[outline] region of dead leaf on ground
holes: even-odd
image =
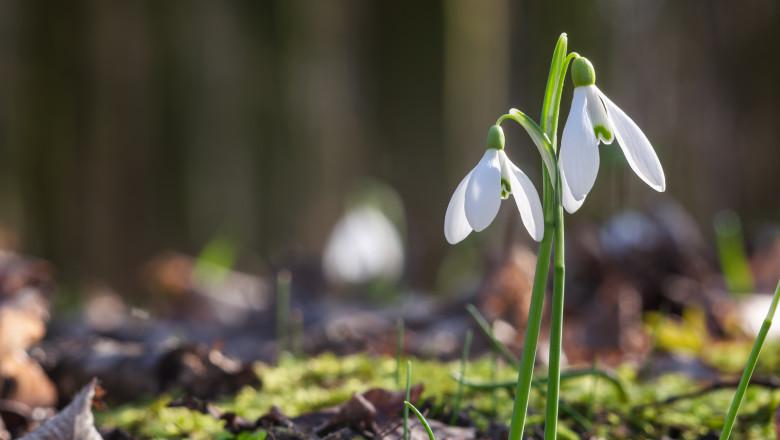
[[[21,438],[25,440],[104,440],[95,428],[93,415],[91,409],[96,390],[97,380],[93,378],[61,412],[28,435]]]

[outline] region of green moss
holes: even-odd
[[[679,438],[693,438],[710,431],[717,431],[723,422],[735,390],[723,390],[661,406],[634,407],[700,389],[704,386],[681,374],[667,374],[651,381],[642,381],[635,365],[624,364],[614,370],[628,394],[629,404],[623,401],[615,387],[601,378],[595,385],[592,375],[563,381],[561,389],[563,402],[573,411],[577,411],[590,426],[583,426],[562,411],[559,435],[563,438],[580,438],[584,432],[609,439],[652,439],[677,431]],[[333,355],[323,355],[303,360],[285,356],[278,367],[258,364],[257,372],[264,382],[261,389],[244,388],[238,395],[217,401],[215,405],[222,411],[232,411],[250,420],[263,416],[274,404],[291,417],[311,411],[339,404],[349,399],[353,392],[362,392],[375,387],[397,389],[395,379],[395,360],[391,358],[374,358],[362,355],[339,358]],[[119,426],[142,438],[235,438],[222,430],[222,423],[206,415],[180,408],[166,408],[171,396],[163,396],[156,401],[124,406],[95,414],[99,426]],[[772,418],[780,400],[778,392],[752,386],[748,391],[734,438],[755,439],[773,438]],[[423,399],[434,398],[435,407],[446,410],[453,402],[458,385],[449,375],[459,369],[458,362],[446,363],[413,359],[412,383],[424,382]],[[474,408],[470,412],[480,426],[484,428],[491,419],[508,422],[514,401],[508,389],[495,390],[499,402],[494,413],[492,392],[465,388],[463,398],[464,406]],[[531,394],[531,414],[528,419],[529,431],[543,425],[544,397],[538,390]],[[466,372],[467,377],[486,382],[491,375],[489,357],[469,362]],[[503,364],[498,370],[498,380],[514,379],[517,373],[509,366]],[[768,350],[768,359],[777,359],[775,343],[773,350]],[[262,438],[266,433],[253,433],[254,437],[244,434],[244,438]],[[543,376],[547,373],[541,368],[537,373]],[[428,417],[436,417],[436,409]],[[769,364],[764,364],[765,371],[769,371]]]

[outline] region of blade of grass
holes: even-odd
[[[767,335],[780,299],[780,283],[779,281],[768,312],[756,339],[755,343],[748,360],[737,390],[728,413],[720,438],[720,440],[726,440],[729,438],[748,385]]]
[[[397,327],[396,350],[395,354],[396,366],[396,385],[400,387],[400,368],[402,348],[403,339],[404,331],[404,322],[402,318],[397,318]]]
[[[596,393],[598,381],[598,376],[594,374],[592,386],[590,392],[590,396],[588,404],[588,412],[587,416],[590,423],[593,424],[595,415],[595,405]],[[597,371],[598,362],[595,358],[592,365],[592,371]]]
[[[425,418],[417,408],[412,404],[408,401],[405,401],[404,404],[415,413],[418,418],[425,428],[428,434],[430,440],[435,440],[434,435],[430,426]]]
[[[288,349],[289,337],[290,300],[291,280],[292,276],[289,270],[285,269],[279,271],[277,278],[276,301],[276,355],[277,363],[282,352]]]
[[[491,352],[491,364],[490,377],[491,381],[497,380],[498,376],[498,350],[495,346],[491,344],[492,349]],[[498,411],[498,395],[496,390],[491,390],[491,416],[495,417]],[[491,326],[490,337],[491,340],[495,339],[495,335],[493,333],[493,326]]]
[[[595,376],[605,380],[612,384],[619,395],[620,401],[628,402],[628,396],[622,384],[617,377],[613,374],[603,370],[595,370],[591,368],[585,369],[576,369],[565,371],[561,373],[561,382],[587,376]],[[475,381],[464,376],[459,376],[458,373],[453,373],[451,378],[471,388],[481,390],[488,390],[513,387],[516,382],[511,379],[502,381],[486,382],[481,382]],[[533,380],[534,386],[540,386],[547,383],[548,377],[538,377]]]
[[[410,401],[411,374],[412,366],[411,361],[407,361],[407,367],[405,395],[405,401]],[[404,406],[404,440],[409,440],[408,425],[408,416],[409,410],[408,406]]]

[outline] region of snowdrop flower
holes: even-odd
[[[504,150],[505,139],[502,129],[498,126],[491,126],[488,136],[486,153],[475,168],[465,176],[456,189],[449,203],[445,216],[444,231],[447,241],[452,244],[458,243],[467,237],[472,230],[479,232],[485,229],[493,220],[497,214],[502,199],[508,198],[509,194],[513,195],[524,225],[534,240],[539,241],[543,238],[543,210],[537,191],[528,177],[510,161]]]
[[[590,62],[585,57],[578,57],[573,61],[571,73],[575,87],[572,106],[563,131],[559,161],[563,190],[563,205],[570,214],[577,211],[594,184],[599,166],[599,158],[598,143],[610,144],[616,137],[630,166],[641,179],[657,191],[661,192],[665,190],[665,176],[658,158],[646,136],[633,121],[595,86],[595,72]]]

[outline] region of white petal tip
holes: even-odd
[[[448,243],[452,245],[454,245],[464,240],[467,237],[451,237],[446,234],[446,231],[445,233],[445,237]]]

